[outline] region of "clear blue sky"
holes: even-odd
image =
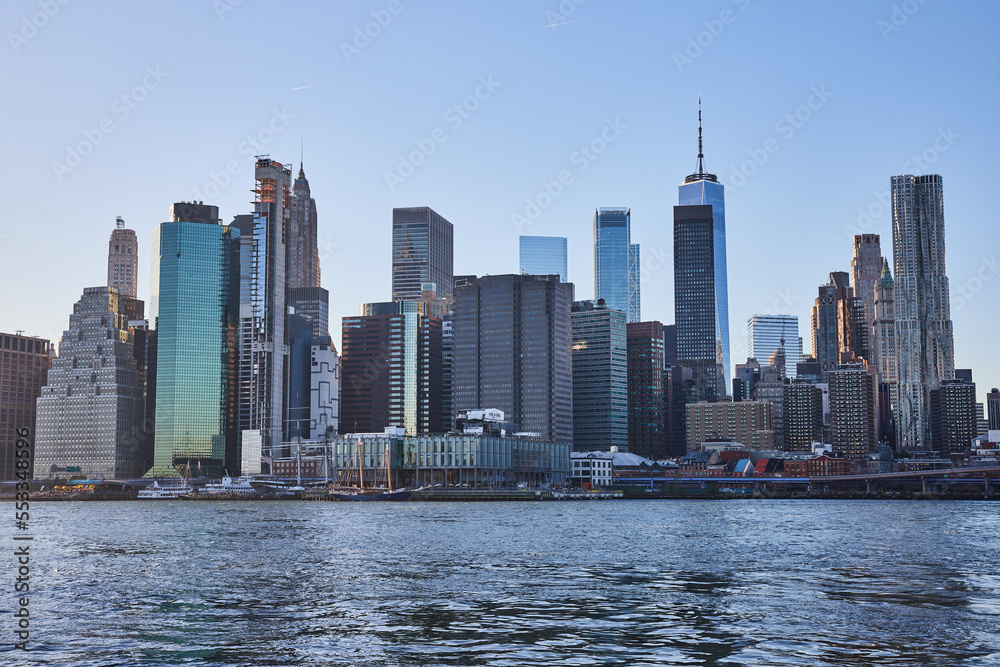
[[[997,209],[982,202],[997,187],[1000,5],[994,2],[887,0],[817,3],[716,0],[712,2],[453,2],[373,1],[344,3],[183,0],[167,3],[51,1],[48,17],[37,0],[8,0],[1,11],[5,210],[0,222],[0,328],[58,339],[84,286],[105,284],[107,238],[120,214],[140,237],[140,297],[148,296],[149,236],[174,201],[199,198],[219,206],[224,219],[250,210],[252,136],[263,151],[298,168],[300,137],[305,136],[305,166],[319,210],[323,284],[331,293],[331,329],[362,303],[390,297],[390,224],[392,207],[429,205],[455,224],[455,273],[516,273],[518,228],[512,219],[566,170],[566,184],[522,233],[569,237],[569,274],[581,299],[593,294],[591,215],[598,206],[630,206],[634,241],[643,245],[643,318],[672,323],[672,212],[678,185],[695,167],[697,97],[704,100],[706,166],[726,182],[732,359],[743,357],[748,315],[771,310],[796,314],[809,350],[808,309],[830,270],[848,270],[860,208],[875,213],[864,230],[881,234],[885,254],[891,254],[891,218],[878,199],[895,173],[939,173],[944,177],[949,277],[969,298],[953,299],[957,367],[972,367],[981,394],[1000,383],[1000,361],[996,352],[1000,279]],[[419,143],[435,148],[400,182],[386,182]],[[88,154],[76,161],[66,150],[82,142]],[[914,154],[930,159],[923,167],[910,162]]]

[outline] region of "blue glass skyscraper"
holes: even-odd
[[[630,243],[630,208],[600,208],[595,211],[594,222],[594,246],[595,300],[603,299],[609,309],[625,312],[629,323],[641,321],[639,278],[639,245]]]
[[[700,99],[699,102],[699,138],[698,171],[686,177],[684,183],[679,186],[679,206],[709,205],[712,207],[713,229],[713,254],[715,329],[717,363],[720,367],[720,378],[719,395],[725,395],[725,388],[730,387],[730,361],[727,272],[724,185],[718,182],[717,175],[704,172],[702,141]]]
[[[147,477],[177,477],[179,467],[191,464],[193,473],[220,474],[225,468],[234,474],[239,468],[236,435],[237,403],[237,338],[239,283],[239,229],[219,224],[217,206],[183,203],[172,205],[169,220],[153,230],[149,318],[157,337],[157,351],[154,461]]]
[[[568,282],[567,262],[568,264],[567,241],[566,237],[519,236],[519,268],[521,274],[530,275],[559,275],[561,282]]]

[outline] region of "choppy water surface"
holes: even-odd
[[[1000,665],[1000,504],[968,502],[648,501],[435,504],[437,503],[145,502],[33,504],[32,652],[13,651],[10,595],[4,595],[0,663],[68,665]],[[0,556],[0,586],[11,591],[16,566],[11,555]],[[10,526],[3,526],[4,545],[11,545]]]

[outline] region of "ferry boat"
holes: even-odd
[[[200,493],[208,495],[253,495],[259,492],[251,483],[251,477],[245,475],[235,479],[228,475],[225,475],[220,482],[207,483],[201,488]]]
[[[138,491],[137,499],[178,499],[184,495],[190,494],[192,490],[187,480],[165,480],[162,482],[156,479],[150,487]]]

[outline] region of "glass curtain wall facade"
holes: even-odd
[[[220,474],[224,467],[234,474],[240,468],[237,444],[237,340],[239,285],[239,230],[214,222],[173,220],[159,226],[153,233],[150,293],[150,320],[157,333],[156,395],[154,462],[146,477],[177,477],[179,467],[191,464],[193,473],[199,466],[204,474]],[[217,208],[205,206],[216,211],[207,218],[217,219]]]
[[[519,236],[519,268],[521,274],[532,275],[559,275],[561,281],[568,282],[568,264],[567,241],[566,237]]]
[[[261,156],[256,163],[252,236],[244,239],[243,271],[241,275],[240,316],[240,372],[239,431],[259,431],[265,445],[280,444],[283,430],[285,367],[287,352],[285,336],[286,302],[286,232],[290,223],[290,167]]]
[[[792,378],[796,377],[796,369],[802,355],[802,339],[799,335],[798,317],[791,315],[757,315],[751,316],[747,323],[748,348],[751,357],[764,364],[776,350],[783,349],[785,354],[785,377]]]
[[[448,298],[452,295],[454,282],[453,267],[453,224],[428,207],[393,208],[392,265],[392,301],[410,300],[417,301],[421,299],[424,283],[435,283],[438,297]]]
[[[628,447],[628,363],[625,313],[608,308],[599,302],[583,301],[573,303],[571,316],[572,332],[573,403],[573,446],[575,451],[607,451],[612,445],[625,452]]]
[[[608,308],[626,313],[629,322],[640,321],[638,260],[640,248],[630,242],[630,208],[600,208],[595,211],[593,223],[594,243],[595,299],[604,299]]]
[[[453,408],[455,412],[472,409],[499,409],[523,431],[537,433],[542,439],[565,443],[573,442],[573,399],[570,314],[573,284],[561,282],[557,276],[501,275],[459,279],[456,283],[453,323]]]
[[[677,364],[692,370],[699,401],[714,401],[728,393],[722,366],[721,342],[718,333],[717,300],[714,244],[715,240],[713,210],[710,205],[680,206],[674,208],[674,267],[675,313],[677,348]]]
[[[730,354],[727,267],[724,186],[711,174],[702,173],[688,176],[686,181],[679,186],[679,206],[710,206],[712,222],[712,250],[713,292],[711,296],[714,303],[714,327],[717,350],[723,376],[720,395],[724,395],[730,384]]]

